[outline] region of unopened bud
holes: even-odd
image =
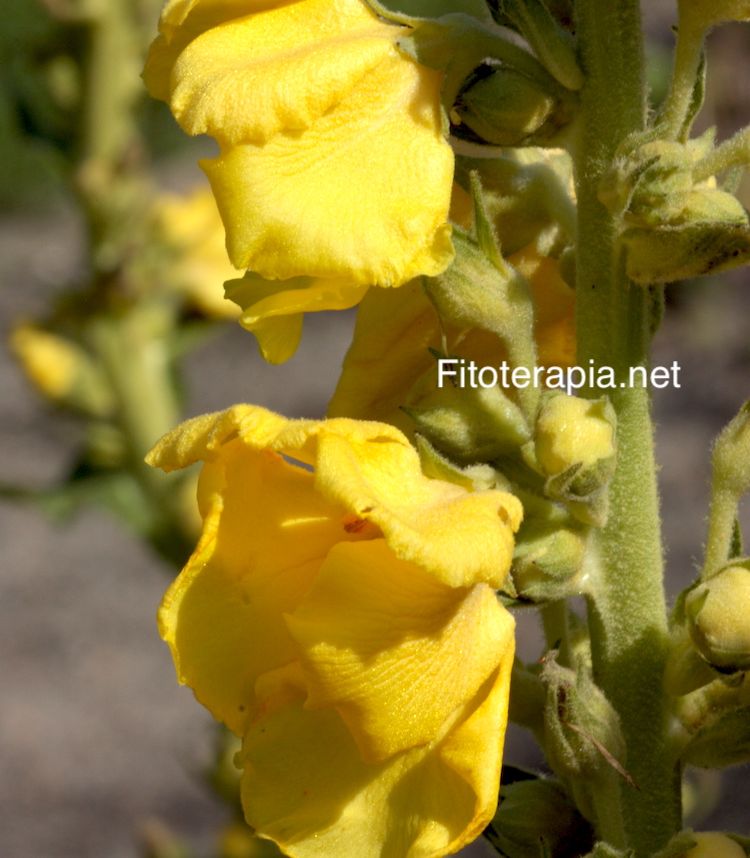
[[[545,747],[548,759],[556,772],[571,778],[591,778],[612,767],[626,778],[627,774],[622,767],[626,750],[619,717],[604,693],[584,670],[577,673],[558,664],[552,657],[547,657],[541,676],[547,687],[547,699],[545,707]]]
[[[746,852],[735,840],[720,832],[699,832],[692,835],[696,845],[685,854],[684,858],[746,858]]]
[[[485,63],[476,70],[459,94],[451,115],[458,125],[464,124],[484,142],[501,146],[519,146],[539,144],[554,137],[572,118],[572,107],[541,87],[539,83],[513,68]]]
[[[732,673],[750,669],[750,561],[745,565],[734,565],[727,567],[693,589],[686,597],[685,610],[691,637],[701,655],[712,666],[721,672]]]
[[[587,822],[583,819],[559,782],[550,778],[530,777],[501,786],[499,808],[485,835],[501,854],[521,858],[538,858],[540,838],[544,839],[551,854],[565,856],[581,854],[591,846],[592,832]]]
[[[583,560],[585,547],[581,534],[570,528],[538,529],[520,533],[517,539],[511,573],[514,585],[519,596],[535,602],[551,601],[567,597],[580,589],[578,579]]]
[[[549,397],[543,405],[537,420],[535,446],[537,461],[546,475],[553,476],[564,472],[575,466],[588,469],[613,459],[615,452],[614,416],[611,407],[605,399],[591,400],[560,393]]]
[[[418,432],[423,435],[440,451],[459,463],[489,462],[519,447],[529,439],[529,431],[521,411],[498,387],[484,388],[462,388],[449,385],[435,391],[430,397],[415,407],[403,408],[414,421]]]

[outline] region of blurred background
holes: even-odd
[[[165,826],[190,842],[197,854],[210,855],[229,812],[204,783],[213,754],[214,726],[187,690],[177,687],[170,656],[157,635],[154,614],[174,567],[138,536],[138,518],[123,516],[110,496],[61,497],[54,489],[82,467],[81,450],[93,448],[80,420],[35,390],[7,347],[0,352],[0,536],[3,548],[0,578],[0,758],[0,855],[10,858],[131,858],[157,847]],[[96,177],[71,184],[68,164],[77,141],[68,121],[77,99],[76,67],[69,58],[84,33],[85,8],[75,0],[5,0],[0,32],[0,306],[3,343],[24,323],[72,313],[67,294],[90,275]],[[711,440],[750,394],[749,275],[740,274],[671,287],[667,317],[656,341],[655,363],[681,365],[681,388],[656,391],[657,438],[671,597],[693,579],[702,547],[708,498],[708,453]],[[352,332],[352,314],[309,314],[298,355],[280,368],[265,365],[252,337],[232,321],[220,321],[199,300],[194,307],[178,306],[182,326],[193,338],[181,364],[181,414],[194,415],[248,400],[293,416],[322,416]],[[750,118],[750,26],[714,32],[710,40],[708,93],[700,127],[715,125],[722,140]],[[143,100],[137,107],[137,122],[150,147],[141,157],[150,180],[166,191],[184,193],[205,181],[195,161],[211,149],[178,133],[164,106]],[[702,779],[704,828],[746,829],[750,819],[750,770],[741,766],[723,775],[723,787],[711,776]],[[647,11],[652,85],[656,101],[665,89],[670,64],[672,3],[650,0]],[[505,760],[518,765],[541,766],[532,743],[512,729]],[[521,619],[521,649],[528,659],[541,655],[541,641],[532,617]],[[138,9],[150,38],[160,3],[142,0]]]

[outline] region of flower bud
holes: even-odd
[[[465,125],[484,142],[501,146],[522,146],[539,144],[554,137],[572,118],[571,105],[541,87],[539,83],[516,69],[485,63],[474,72],[459,94],[451,116],[461,133],[460,124]]]
[[[606,399],[591,400],[559,393],[551,395],[543,405],[537,420],[535,447],[536,458],[544,473],[550,476],[560,474],[575,466],[589,469],[601,463],[613,459],[615,452],[614,414]]]
[[[544,400],[537,419],[534,450],[537,468],[546,476],[545,494],[550,498],[564,502],[572,515],[583,523],[600,527],[606,522],[608,504],[606,490],[615,468],[615,433],[616,417],[613,409],[606,399],[590,400],[555,392]]]
[[[459,463],[489,462],[519,447],[529,439],[529,431],[521,410],[498,387],[486,388],[461,388],[450,385],[435,391],[428,399],[415,406],[402,409],[414,420],[418,432],[423,435],[440,451]]]
[[[555,529],[529,528],[521,531],[517,539],[511,573],[516,591],[520,597],[536,602],[544,602],[564,598],[580,590],[578,579],[584,555],[584,541],[579,531],[563,527]]]
[[[722,431],[716,441],[713,452],[713,463],[714,477],[717,487],[730,491],[738,497],[745,493],[750,487],[750,400],[743,405],[738,413]]]
[[[696,845],[685,854],[684,858],[745,858],[746,852],[735,840],[720,832],[700,832],[692,834]]]
[[[554,779],[528,776],[509,782],[504,768],[499,808],[486,833],[486,837],[502,854],[516,858],[539,858],[540,838],[544,838],[550,852],[559,858],[572,858],[589,849],[592,843],[592,832],[587,822],[583,819],[559,782]]]
[[[602,180],[598,193],[599,199],[614,214],[624,214],[629,222],[642,223],[662,222],[670,213],[682,211],[687,193],[693,188],[692,171],[694,161],[693,148],[673,141],[655,140],[646,142],[626,154],[616,158],[612,167]]]
[[[685,610],[690,634],[695,645],[705,660],[720,672],[731,673],[750,669],[750,561],[745,565],[734,565],[727,567],[693,589],[686,597]]]
[[[548,759],[554,770],[565,777],[591,779],[610,767],[624,774],[621,764],[625,757],[626,748],[618,715],[602,690],[595,683],[586,670],[575,672],[558,664],[553,657],[547,656],[542,673],[542,678],[548,688],[545,709],[545,748]]]

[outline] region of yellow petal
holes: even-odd
[[[311,590],[287,622],[300,647],[309,687],[308,708],[336,707],[349,728],[365,760],[380,761],[408,748],[430,743],[453,713],[471,700],[513,646],[513,619],[486,584],[466,589],[450,588],[419,567],[396,558],[382,539],[360,544],[342,543],[331,549]]]
[[[404,30],[380,21],[361,0],[341,0],[332,7],[331,0],[306,0],[257,11],[250,6],[247,14],[208,29],[192,40],[176,61],[172,74],[171,108],[179,123],[190,134],[208,133],[226,146],[242,142],[264,143],[281,131],[300,132],[332,108],[386,57],[396,52],[392,44]]]
[[[367,538],[373,533],[351,525],[352,520],[345,510],[326,501],[315,488],[313,474],[268,451],[251,449],[237,437],[244,411],[237,409],[188,422],[162,441],[152,459],[165,467],[180,466],[201,457],[213,459],[201,475],[198,500],[205,519],[202,537],[194,554],[168,591],[159,612],[160,631],[172,650],[179,681],[192,687],[198,699],[233,731],[241,733],[252,705],[254,682],[260,674],[293,660],[296,650],[283,619],[283,613],[293,611],[311,584],[325,555],[337,541]],[[244,415],[262,431],[276,416],[259,409]]]
[[[200,459],[215,459],[225,441],[237,435],[243,444],[257,450],[272,450],[314,467],[316,488],[330,501],[381,529],[392,550],[402,559],[419,564],[451,586],[462,587],[483,582],[499,588],[507,575],[513,549],[513,534],[522,520],[522,506],[515,496],[499,491],[468,492],[456,485],[423,476],[417,452],[399,430],[387,424],[341,419],[323,421],[289,420],[259,407],[246,405],[189,420],[161,440],[147,458],[150,463],[169,471]]]
[[[502,586],[509,568],[513,549],[513,534],[521,522],[522,507],[514,496],[498,491],[468,492],[453,484],[425,477],[422,473],[418,454],[403,434],[394,429],[386,433],[384,424],[371,424],[335,418],[324,423],[319,431],[316,483],[325,495],[381,529],[391,549],[402,559],[419,564],[451,586],[462,587],[484,582],[496,587]]]
[[[428,349],[439,345],[440,324],[434,307],[427,297],[419,281],[414,281],[397,290],[370,290],[359,307],[352,343],[345,358],[337,386],[328,408],[329,416],[377,420],[391,423],[406,431],[413,428],[412,420],[400,409],[408,400],[410,390],[417,380],[434,366],[435,360]]]
[[[262,835],[276,840],[291,858],[436,858],[454,853],[477,837],[495,813],[507,712],[509,683],[513,656],[512,645],[499,669],[430,744],[401,753],[379,764],[364,763],[341,718],[333,711],[303,709],[304,683],[295,667],[263,678],[265,701],[259,718],[250,726],[244,741],[242,795],[247,821]]]
[[[209,510],[199,547],[167,593],[159,612],[160,632],[172,649],[179,681],[192,687],[198,699],[219,719],[236,732],[241,732],[251,706],[255,679],[264,672],[287,663],[295,657],[295,647],[283,620],[283,613],[293,610],[309,587],[328,549],[339,539],[346,536],[342,512],[324,501],[315,491],[311,473],[288,464],[279,456],[251,451],[235,440],[223,448],[221,464],[223,486],[212,473],[213,495]]]
[[[367,290],[367,286],[358,286],[345,279],[315,279],[307,277],[300,277],[282,281],[269,281],[249,272],[243,278],[225,283],[227,297],[244,309],[240,321],[244,328],[255,334],[264,359],[272,363],[282,363],[290,358],[295,352],[301,337],[304,312],[313,311],[348,309],[359,302]]]
[[[253,4],[253,11],[265,7],[282,5],[284,0],[228,0],[168,0],[161,14],[159,24],[159,35],[150,46],[143,75],[147,88],[152,97],[169,102],[172,86],[172,74],[175,63],[186,46],[200,34],[210,28],[247,14],[249,2]]]
[[[262,146],[243,144],[229,148],[218,159],[203,163],[216,195],[227,232],[230,257],[238,268],[249,268],[266,278],[282,280],[304,275],[319,278],[347,278],[359,285],[397,286],[420,274],[435,275],[446,268],[453,256],[447,219],[454,156],[441,135],[438,102],[440,77],[400,55],[395,49],[333,109],[319,118],[309,129],[295,135],[279,134]]]
[[[528,282],[531,288],[535,314],[535,337],[537,344],[540,364],[544,366],[570,366],[575,363],[576,353],[575,324],[575,293],[561,277],[558,260],[541,256],[532,244],[510,257],[509,261],[516,267]]]

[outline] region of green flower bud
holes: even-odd
[[[747,263],[750,258],[750,228],[740,225],[707,223],[697,224],[686,223],[675,227],[666,227],[653,230],[637,229],[627,230],[621,238],[627,249],[626,266],[628,277],[637,283],[644,285],[673,282],[731,269]]]
[[[696,845],[686,852],[684,858],[746,858],[746,852],[735,840],[720,832],[699,832],[692,835]]]
[[[551,656],[545,660],[542,677],[548,689],[544,715],[545,727],[545,748],[548,759],[554,770],[562,776],[574,779],[594,779],[604,771],[613,768],[627,778],[627,774],[621,766],[627,752],[618,715],[604,693],[595,683],[586,670],[574,671],[559,665]]]
[[[722,672],[729,673],[750,669],[750,561],[745,565],[731,565],[690,591],[685,600],[685,609],[690,635],[696,647],[705,660],[716,669]]]
[[[498,387],[486,388],[461,388],[449,385],[435,391],[417,406],[402,409],[414,420],[417,431],[439,450],[460,464],[491,461],[519,447],[529,439],[529,430],[521,411]]]
[[[567,527],[553,529],[552,528],[523,528],[517,538],[511,573],[516,591],[520,597],[536,602],[554,601],[581,591],[581,585],[579,578],[585,550],[584,540],[578,531]]]
[[[519,146],[539,144],[552,139],[573,117],[572,103],[544,89],[538,81],[511,67],[484,63],[475,70],[459,93],[451,115],[460,137],[463,124],[483,142],[501,146]]]
[[[550,854],[560,858],[573,858],[591,847],[592,833],[588,824],[581,816],[559,782],[550,778],[529,777],[506,784],[504,770],[504,782],[501,786],[499,808],[486,833],[487,838],[504,855],[514,858],[540,858],[540,838],[544,839]]]
[[[644,143],[634,150],[615,159],[613,166],[603,179],[599,188],[599,199],[614,215],[624,215],[631,223],[657,223],[682,210],[687,195],[693,188],[692,169],[696,155],[687,145],[670,141],[656,140]]]
[[[731,492],[739,497],[750,488],[750,400],[743,405],[738,413],[722,431],[715,442],[712,459],[715,483],[720,488]]]

